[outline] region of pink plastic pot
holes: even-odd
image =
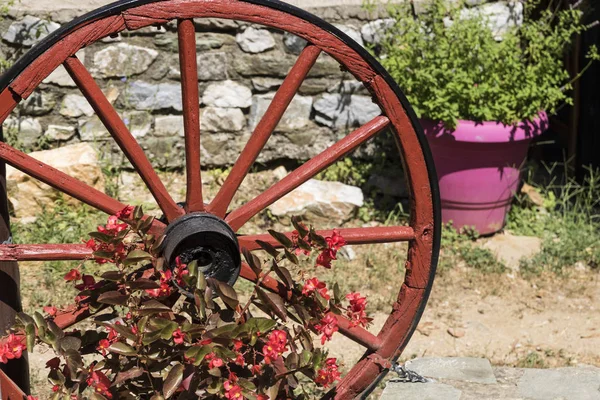
[[[513,198],[518,188],[520,180],[520,168],[526,159],[528,147],[532,139],[545,131],[548,127],[548,116],[542,111],[534,122],[523,122],[515,126],[508,126],[495,122],[476,123],[471,121],[459,121],[456,130],[452,131],[445,129],[442,124],[428,120],[420,120],[431,148],[439,181],[442,206],[442,218],[445,224],[451,221],[456,228],[473,227],[481,234],[491,234],[502,229]]]

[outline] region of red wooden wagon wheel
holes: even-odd
[[[340,332],[366,348],[365,354],[330,394],[340,399],[356,398],[368,393],[406,346],[425,307],[434,277],[440,241],[439,205],[436,176],[426,142],[413,112],[405,98],[388,74],[364,49],[335,27],[295,7],[272,0],[123,0],[94,11],[72,22],[50,35],[21,59],[0,80],[0,124],[8,117],[20,101],[27,98],[50,73],[62,63],[94,110],[148,187],[169,224],[155,222],[154,232],[159,233],[183,215],[204,212],[220,218],[235,232],[253,216],[386,128],[391,128],[402,156],[411,198],[410,205],[410,226],[352,228],[342,229],[341,233],[350,245],[409,241],[405,277],[391,313],[377,336],[360,327],[351,327],[343,317],[339,317]],[[273,99],[265,115],[257,126],[219,192],[210,204],[204,204],[200,171],[199,95],[198,90],[194,18],[212,18],[239,20],[271,27],[297,35],[308,42]],[[107,36],[156,24],[163,24],[177,19],[183,101],[187,186],[185,206],[181,208],[167,191],[141,148],[90,74],[75,54],[78,50]],[[227,212],[233,197],[317,58],[323,52],[329,54],[366,86],[383,112],[298,168],[255,198],[231,212]],[[91,206],[113,215],[126,206],[117,200],[1,142],[0,158],[16,168]],[[89,249],[79,244],[20,244],[16,245],[0,245],[0,260],[79,260],[90,256]],[[63,328],[89,316],[88,310],[81,309],[59,315],[56,321]],[[241,247],[258,250],[257,239],[271,241],[268,235],[237,236]],[[257,280],[251,269],[242,265],[241,276],[250,280]],[[267,288],[285,295],[274,281],[264,281]]]

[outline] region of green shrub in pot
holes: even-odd
[[[560,104],[573,102],[569,95],[572,82],[588,68],[591,62],[600,58],[596,48],[592,47],[587,55],[588,62],[577,76],[571,77],[564,64],[564,54],[576,36],[590,27],[582,23],[583,12],[577,7],[559,8],[555,1],[548,9],[539,9],[540,0],[523,0],[523,22],[507,28],[500,41],[497,32],[493,32],[486,16],[475,8],[465,8],[463,4],[450,3],[446,0],[432,0],[426,3],[422,12],[416,13],[412,1],[389,6],[389,13],[393,21],[382,35],[378,50],[379,60],[401,87],[419,116],[442,122],[449,128],[455,128],[458,120],[483,121],[496,121],[508,124],[534,119],[543,110],[552,114]]]

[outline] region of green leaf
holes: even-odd
[[[286,321],[287,319],[285,304],[282,298],[275,294],[271,293],[267,293],[260,288],[256,287],[256,291],[259,298],[274,314],[278,316],[281,320]]]
[[[179,387],[183,379],[184,366],[178,363],[170,370],[164,382],[163,387],[163,394],[166,399],[170,398],[176,391]]]
[[[259,258],[246,248],[242,248],[242,252],[246,261],[251,268],[255,273],[259,277],[262,270],[262,268],[261,263]]]
[[[113,386],[117,386],[121,383],[134,379],[140,376],[144,373],[144,369],[137,367],[133,367],[125,371],[121,371],[117,373],[115,380],[112,385]]]
[[[237,324],[227,324],[211,330],[207,332],[206,332],[205,336],[208,338],[215,338],[219,337],[224,338],[231,338],[234,330],[237,328]]]
[[[301,352],[301,353],[299,361],[299,365],[300,367],[304,367],[309,365],[312,357],[312,353],[306,349]]]
[[[126,284],[128,284],[131,289],[135,290],[156,289],[160,288],[160,285],[155,281],[150,279],[144,278],[140,278],[136,280],[131,282],[126,282]]]
[[[252,332],[259,332],[264,333],[269,331],[278,324],[273,319],[260,317],[256,317],[248,319],[244,325],[250,326],[252,328]]]
[[[133,213],[132,212],[133,218],[134,220],[138,220],[142,218],[144,214],[143,208],[140,204],[140,206],[135,206]]]
[[[16,319],[17,321],[22,323],[23,327],[24,326],[28,324],[32,324],[36,322],[35,321],[34,318],[33,318],[27,314],[22,312],[20,312],[16,314]]]
[[[33,316],[33,320],[34,320],[37,327],[47,327],[47,323],[43,315],[36,311]],[[29,323],[25,324],[26,325],[30,324]],[[30,322],[33,323],[33,321]]]
[[[288,250],[289,249],[284,249],[284,253],[287,259],[294,264],[297,265],[299,264],[299,261],[296,255]]]
[[[342,296],[343,297],[339,286],[337,282],[333,285],[334,298],[335,302],[335,303],[339,304],[342,300]]]
[[[270,230],[269,228],[268,233],[273,237],[281,244],[286,248],[290,248],[294,246],[292,240],[290,239],[284,234],[271,229]]]
[[[238,306],[239,302],[237,294],[233,288],[227,284],[213,278],[209,278],[218,295],[223,301],[224,303],[232,309],[234,309]]]
[[[110,328],[115,330],[120,335],[130,340],[134,341],[138,338],[137,337],[131,330],[128,326],[123,325],[119,324],[106,324],[106,326],[110,327]]]
[[[194,277],[196,277],[198,274],[198,264],[197,260],[194,260],[187,264],[187,267],[189,272],[189,276]]]
[[[206,318],[206,303],[204,299],[204,297],[200,290],[196,289],[194,292],[194,299],[197,312],[199,317],[203,320]]]
[[[133,356],[137,354],[136,350],[132,347],[125,343],[121,342],[115,342],[108,347],[108,351],[121,355],[128,356]]]
[[[89,236],[94,239],[104,243],[110,243],[113,238],[113,236],[103,233],[95,231],[93,232],[88,233],[88,237]]]
[[[148,253],[144,251],[139,249],[135,249],[129,253],[127,257],[124,261],[125,266],[126,265],[130,265],[138,263],[143,261],[152,259],[152,256]]]
[[[64,350],[73,350],[78,351],[80,348],[82,343],[81,339],[78,338],[73,336],[65,336],[64,338],[60,339],[59,343],[61,348]]]
[[[109,291],[101,294],[98,298],[98,302],[106,304],[117,305],[122,305],[126,304],[128,299],[129,299],[129,295],[123,294],[117,291]]]
[[[294,282],[289,271],[284,267],[279,267],[275,261],[273,259],[272,268],[276,274],[285,285],[286,287],[290,289],[294,287]]]
[[[205,356],[213,351],[212,347],[208,345],[204,346],[193,346],[186,350],[185,355],[187,357],[194,360],[193,364],[198,367],[202,362]]]
[[[301,222],[298,216],[292,216],[291,221],[296,231],[298,231],[299,235],[300,238],[304,238],[309,232],[309,231]]]
[[[124,276],[124,274],[118,271],[108,271],[101,274],[101,277],[106,280],[113,281],[117,281],[121,280]]]
[[[275,247],[273,247],[270,243],[259,240],[254,241],[264,250],[274,258],[278,258],[280,254]]]
[[[202,273],[198,275],[198,277],[196,285],[197,289],[203,291],[205,290],[207,286],[207,282],[205,277]]]
[[[31,323],[26,325],[25,329],[26,337],[26,343],[27,349],[30,353],[34,347],[36,335],[35,337],[35,328],[34,324],[31,324]]]
[[[149,217],[145,219],[139,224],[138,228],[141,232],[146,233],[151,227],[155,219],[153,216],[149,216]]]
[[[148,345],[154,342],[159,339],[160,339],[162,331],[161,329],[159,329],[149,332],[145,332],[143,338],[142,337],[142,342],[144,345]]]
[[[315,230],[312,227],[309,233],[309,239],[314,243],[318,245],[319,247],[324,248],[328,247],[325,238],[322,236],[317,234]]]

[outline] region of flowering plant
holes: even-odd
[[[526,120],[534,120],[542,110],[553,114],[562,103],[572,104],[570,93],[573,84],[594,61],[600,59],[596,46],[592,46],[586,56],[588,61],[575,76],[571,76],[563,61],[566,52],[576,36],[598,23],[586,24],[584,14],[578,7],[582,0],[562,9],[561,2],[548,2],[544,8],[539,0],[523,0],[511,2],[509,7],[517,13],[522,9],[523,16],[514,15],[510,17],[520,22],[507,28],[505,33],[493,31],[486,15],[477,8],[465,8],[466,1],[432,0],[424,2],[423,12],[417,13],[413,1],[395,2],[389,6],[389,23],[383,30],[378,53],[379,60],[403,90],[419,117],[443,122],[448,128],[456,128],[458,119],[476,121],[497,121],[509,125]]]
[[[21,313],[17,323],[0,343],[0,362],[6,362],[43,343],[52,348],[57,355],[47,363],[54,399],[134,399],[190,399],[194,398],[266,399],[307,397],[303,382],[313,382],[316,387],[328,388],[340,379],[341,371],[336,359],[329,357],[325,350],[313,344],[313,335],[320,335],[321,346],[338,331],[338,315],[348,316],[351,326],[367,326],[370,322],[365,311],[367,299],[358,293],[342,295],[337,284],[330,288],[323,282],[300,271],[299,266],[317,251],[316,264],[329,269],[345,241],[336,229],[330,237],[324,238],[294,219],[295,230],[291,238],[275,231],[269,232],[284,247],[282,252],[266,242],[256,241],[269,256],[265,261],[243,248],[244,260],[258,278],[246,302],[241,302],[235,290],[225,283],[203,275],[196,260],[185,265],[178,256],[171,265],[162,257],[160,249],[164,237],[155,238],[150,232],[154,218],[144,216],[141,208],[128,206],[91,234],[87,246],[92,249],[94,262],[114,266],[97,278],[82,273],[80,267],[69,271],[64,278],[78,290],[77,307],[87,307],[94,314],[95,329],[64,331],[55,320],[66,311],[49,306],[31,316]],[[262,288],[268,279],[284,289],[286,299]],[[303,280],[302,285],[292,279],[293,273]]]

